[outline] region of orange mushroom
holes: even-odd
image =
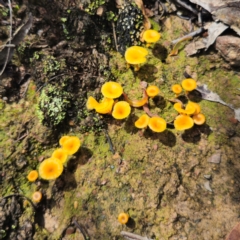
[[[194,102],[189,102],[189,104],[193,105],[195,108],[195,112],[193,113],[194,115],[200,113],[201,109],[200,105]]]
[[[192,128],[194,124],[193,120],[190,116],[186,115],[180,115],[176,117],[174,122],[174,126],[176,130],[180,130],[181,131]]]
[[[143,115],[139,117],[137,121],[135,121],[135,126],[138,128],[143,129],[141,128],[146,128],[148,125],[150,118],[147,114],[143,114]]]
[[[43,179],[48,180],[52,180],[57,178],[62,174],[63,170],[63,164],[56,158],[49,158],[47,159],[46,159],[40,164],[39,169],[39,176]]]
[[[200,125],[204,124],[206,119],[205,120],[205,116],[201,113],[199,113],[193,116],[193,120],[195,124]]]
[[[195,111],[196,110],[194,105],[190,103],[187,104],[184,110],[182,107],[182,104],[180,103],[176,103],[174,104],[174,108],[178,113],[183,114],[185,114],[192,115]]]
[[[158,95],[160,91],[158,87],[156,86],[148,86],[146,90],[148,96],[152,98]]]
[[[33,171],[30,171],[27,177],[27,179],[31,182],[37,181],[36,180],[38,177],[38,172],[35,170],[31,170]]]
[[[120,101],[116,103],[113,108],[112,116],[116,119],[123,119],[128,117],[131,111],[131,108],[128,102],[124,101]]]
[[[68,140],[66,140],[62,146],[62,148],[66,153],[68,155],[72,155],[77,152],[81,145],[80,139],[79,138],[75,136],[71,136]]]
[[[161,37],[160,33],[155,30],[149,29],[150,30],[146,30],[143,34],[143,40],[147,42],[147,46],[148,46],[152,43],[153,43],[157,42],[160,38]]]
[[[88,110],[91,110],[96,108],[99,104],[96,100],[96,99],[91,96],[90,96],[87,101],[86,106]]]
[[[182,88],[181,85],[178,84],[174,84],[174,86],[173,84],[171,88],[172,90],[176,95],[177,96],[182,92]]]
[[[126,224],[127,223],[129,219],[129,215],[126,213],[120,213],[118,216],[118,221],[122,224]]]
[[[125,60],[126,60],[128,64],[134,65],[134,70],[137,71],[139,70],[139,64],[146,62],[146,57],[148,53],[148,51],[142,47],[136,46],[132,46],[127,49],[125,53]]]
[[[36,203],[39,203],[41,201],[42,197],[42,193],[39,191],[37,191],[33,193],[32,196],[32,201]]]
[[[102,93],[104,97],[113,99],[116,98],[120,97],[121,96],[123,92],[123,88],[122,87],[119,83],[110,81],[111,82],[107,82],[102,85],[101,92]]]
[[[107,114],[111,112],[112,111],[113,103],[114,105],[114,100],[110,98],[105,98],[98,104],[99,105],[95,107],[96,112],[103,114]]]
[[[143,90],[143,98],[139,100],[130,100],[126,94],[124,92],[123,94],[125,101],[126,101],[133,107],[140,107],[147,103],[148,101],[148,96],[146,90]]]
[[[68,155],[66,151],[64,149],[60,148],[58,149],[57,149],[53,152],[51,157],[59,159],[62,163],[65,163],[68,157]]]
[[[181,84],[184,90],[188,92],[193,90],[196,89],[197,85],[195,80],[191,78],[186,78],[188,79],[183,80]]]
[[[156,116],[155,116],[151,118],[150,117],[148,125],[151,130],[155,132],[164,132],[162,131],[166,130],[167,125],[165,120],[163,118]]]
[[[60,146],[62,146],[65,141],[70,137],[68,136],[64,135],[66,136],[62,136],[59,141]]]

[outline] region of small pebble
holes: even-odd
[[[208,180],[212,179],[211,178],[211,175],[204,175],[204,178]]]
[[[214,154],[210,157],[209,157],[207,161],[211,163],[219,164],[221,161],[221,152],[219,152]]]
[[[205,189],[211,192],[212,192],[212,190],[210,186],[210,182],[209,181],[205,181],[207,182],[204,182],[204,185]]]

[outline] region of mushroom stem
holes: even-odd
[[[149,117],[158,116],[157,114],[153,114],[150,110],[148,104],[147,103],[143,105],[143,109],[146,113],[146,115],[147,113]]]
[[[134,65],[134,71],[139,71],[140,67],[139,64],[135,64],[137,65]]]
[[[145,105],[148,101],[148,96],[145,89],[144,91],[143,89],[143,98],[140,100],[130,100],[126,94],[124,92],[123,94],[125,101],[126,101],[133,107],[139,107],[144,106],[144,103]]]

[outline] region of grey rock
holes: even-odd
[[[219,164],[221,161],[221,152],[216,152],[218,153],[214,153],[211,157],[209,157],[207,161],[211,163]]]
[[[204,188],[209,191],[212,192],[212,190],[210,186],[210,182],[209,181],[205,181],[207,182],[204,182]]]

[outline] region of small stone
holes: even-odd
[[[212,192],[212,190],[210,186],[210,182],[209,181],[205,181],[207,182],[204,182],[204,185],[205,189],[211,192]]]
[[[212,179],[211,178],[211,175],[210,174],[208,175],[204,175],[204,178],[208,180]]]
[[[66,235],[70,235],[76,232],[74,231],[77,230],[73,227],[68,227],[66,230]]]
[[[208,159],[207,161],[211,163],[219,164],[221,161],[221,152],[219,152],[214,154],[209,158]]]

